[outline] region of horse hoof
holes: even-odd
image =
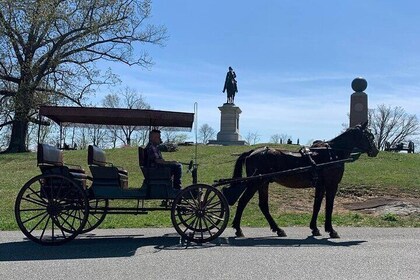
[[[321,236],[321,234],[319,230],[318,229],[314,229],[313,231],[312,229],[312,235],[315,236]]]
[[[339,238],[340,238],[340,237],[336,231],[331,231],[330,234],[330,238],[335,238],[333,239]]]
[[[280,237],[287,237],[287,236],[284,230],[280,229],[279,228],[276,232],[279,238]]]
[[[241,230],[237,230],[235,233],[236,237],[244,237],[244,235],[242,231]]]

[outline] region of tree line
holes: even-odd
[[[69,0],[64,1],[52,0],[35,1],[31,0],[1,0],[0,5],[0,149],[4,152],[26,152],[32,144],[34,132],[39,123],[37,115],[39,105],[56,105],[89,106],[89,98],[99,87],[107,85],[114,86],[118,83],[118,78],[108,69],[98,69],[96,62],[107,61],[148,68],[152,65],[152,59],[144,48],[145,45],[164,45],[167,38],[167,32],[165,26],[150,24],[151,0],[126,0],[103,1]],[[384,149],[386,143],[393,145],[403,141],[416,140],[419,133],[419,123],[416,115],[407,114],[403,108],[381,105],[369,112],[369,122],[379,148]],[[118,144],[131,145],[135,142],[143,143],[147,137],[147,130],[137,127],[109,127],[105,129],[91,127],[74,129],[64,128],[65,140],[83,146],[86,140],[93,143],[110,142],[112,147]],[[137,94],[132,94],[128,88],[124,91],[107,95],[101,106],[111,107],[146,108],[151,107]],[[44,126],[48,123],[41,122],[40,137],[51,142],[56,138],[57,128]],[[206,124],[200,127],[200,142],[206,143],[215,136],[215,130]],[[179,134],[167,129],[163,134],[165,141],[185,141],[185,134]],[[286,134],[274,134],[269,141],[273,143],[283,143],[292,137]],[[247,143],[254,144],[260,142],[260,135],[256,132],[250,132],[245,136]]]
[[[44,121],[41,125],[32,123],[28,125],[28,133],[25,142],[25,150],[33,150],[37,143],[38,139],[38,128],[39,130],[39,142],[46,143],[66,149],[84,149],[90,144],[105,148],[114,148],[124,146],[143,146],[147,144],[149,133],[149,127],[133,126],[103,126],[93,125],[83,126],[63,125],[61,129],[61,140],[60,137],[60,129],[58,125],[53,122],[48,121]],[[111,108],[144,109],[152,109],[151,105],[145,100],[145,98],[134,89],[127,87],[122,90],[108,94],[104,97],[99,105],[100,107]],[[188,139],[188,134],[167,128],[160,128],[162,131],[162,139],[164,142],[177,143],[184,142]],[[9,142],[10,134],[2,133],[0,136],[0,150],[6,149]]]
[[[420,125],[416,115],[407,113],[403,108],[399,106],[392,107],[384,104],[380,104],[376,108],[368,110],[368,120],[369,126],[375,138],[374,141],[379,150],[385,150],[386,145],[394,146],[400,143],[410,141],[414,143],[419,141],[418,135],[420,134]],[[284,133],[282,134],[276,134],[271,136],[270,143],[279,144],[286,144],[288,139],[292,139],[292,137]],[[348,123],[343,124],[344,129],[348,128]],[[299,140],[297,140],[297,144],[299,144]],[[255,133],[249,135],[255,135]]]

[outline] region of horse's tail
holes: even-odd
[[[233,179],[238,178],[242,178],[242,172],[243,166],[245,162],[246,157],[247,157],[255,150],[250,150],[250,151],[242,153],[237,160],[235,164],[233,175],[232,177]],[[234,187],[238,185],[238,183],[231,183],[231,187]]]
[[[234,205],[241,195],[245,189],[247,185],[242,182],[232,182],[229,187],[223,187],[222,191],[227,200],[229,205]],[[241,154],[237,160],[236,161],[234,171],[232,178],[233,179],[238,178],[242,178],[242,169],[245,162],[246,157],[250,155],[254,150],[252,150]]]

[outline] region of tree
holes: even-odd
[[[165,127],[161,129],[162,134],[161,132],[163,142],[168,143],[179,143],[184,142],[188,139],[188,135],[184,133],[179,133],[176,128],[166,127]]]
[[[256,144],[260,139],[260,134],[259,136],[258,132],[248,132],[247,136],[245,138],[246,142],[248,142],[250,144]]]
[[[70,102],[81,106],[84,97],[101,84],[115,84],[115,77],[109,72],[101,73],[94,64],[101,60],[148,67],[152,62],[147,52],[134,52],[135,46],[147,43],[161,45],[166,38],[166,30],[163,26],[145,25],[151,14],[151,0],[115,0],[111,1],[79,0],[39,0],[1,0],[0,5],[0,99],[9,98],[12,103],[12,120],[4,119],[0,127],[11,126],[10,142],[6,152],[26,152],[25,142],[29,122],[36,122],[35,116],[38,106],[45,103]]]
[[[106,95],[103,101],[103,106],[110,108],[117,108],[140,109],[150,109],[151,107],[144,99],[142,95],[135,90],[128,87],[126,87],[123,92],[121,92],[118,94],[115,93]],[[147,128],[140,129],[142,128],[135,126],[110,126],[111,138],[117,138],[121,140],[124,144],[130,146],[133,133],[138,130],[147,130]],[[117,132],[122,131],[122,135]],[[122,96],[122,102],[121,100],[119,96]],[[144,133],[140,134],[143,135]]]
[[[102,147],[106,147],[105,139],[106,137],[107,131],[102,126],[94,125],[94,126],[87,128],[87,136],[89,140],[89,142],[93,144],[95,146]]]
[[[275,134],[271,136],[270,139],[270,143],[276,144],[280,144],[281,140],[281,136],[279,134]]]
[[[370,127],[375,137],[376,146],[380,149],[384,149],[386,141],[390,143],[391,146],[407,140],[407,138],[417,135],[419,132],[420,125],[416,115],[411,115],[405,112],[405,110],[401,107],[391,107],[383,104],[374,109],[369,111],[369,117]]]
[[[289,139],[293,138],[289,135],[285,134],[275,134],[270,137],[270,143],[279,144],[286,144],[288,139]]]
[[[5,123],[9,123],[13,120],[12,109],[12,99],[13,98],[4,96],[0,98],[0,124]],[[0,125],[0,150],[4,150],[7,146],[10,141],[10,133],[11,131],[10,126],[6,125],[4,126]]]
[[[199,137],[204,145],[205,144],[210,140],[210,139],[214,137],[215,133],[215,130],[207,124],[203,124],[199,129],[198,135],[199,133]]]

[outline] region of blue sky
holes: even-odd
[[[193,112],[194,102],[198,102],[198,114],[199,126],[206,123],[219,132],[220,113],[217,107],[225,103],[226,97],[222,92],[225,75],[230,65],[236,71],[239,91],[234,103],[241,108],[240,132],[244,138],[250,131],[260,134],[260,142],[268,142],[272,134],[290,134],[295,142],[298,137],[302,145],[313,139],[330,139],[339,134],[347,118],[352,90],[350,84],[355,77],[364,77],[368,82],[369,107],[374,108],[380,104],[403,107],[410,114],[420,115],[420,7],[420,1],[365,0],[339,1],[189,1],[185,0],[171,1],[153,1],[152,22],[167,26],[169,38],[164,48],[147,45],[137,47],[139,52],[143,47],[153,58],[155,64],[150,70],[116,64],[111,65],[113,71],[120,76],[123,85],[137,90],[154,109]]]

